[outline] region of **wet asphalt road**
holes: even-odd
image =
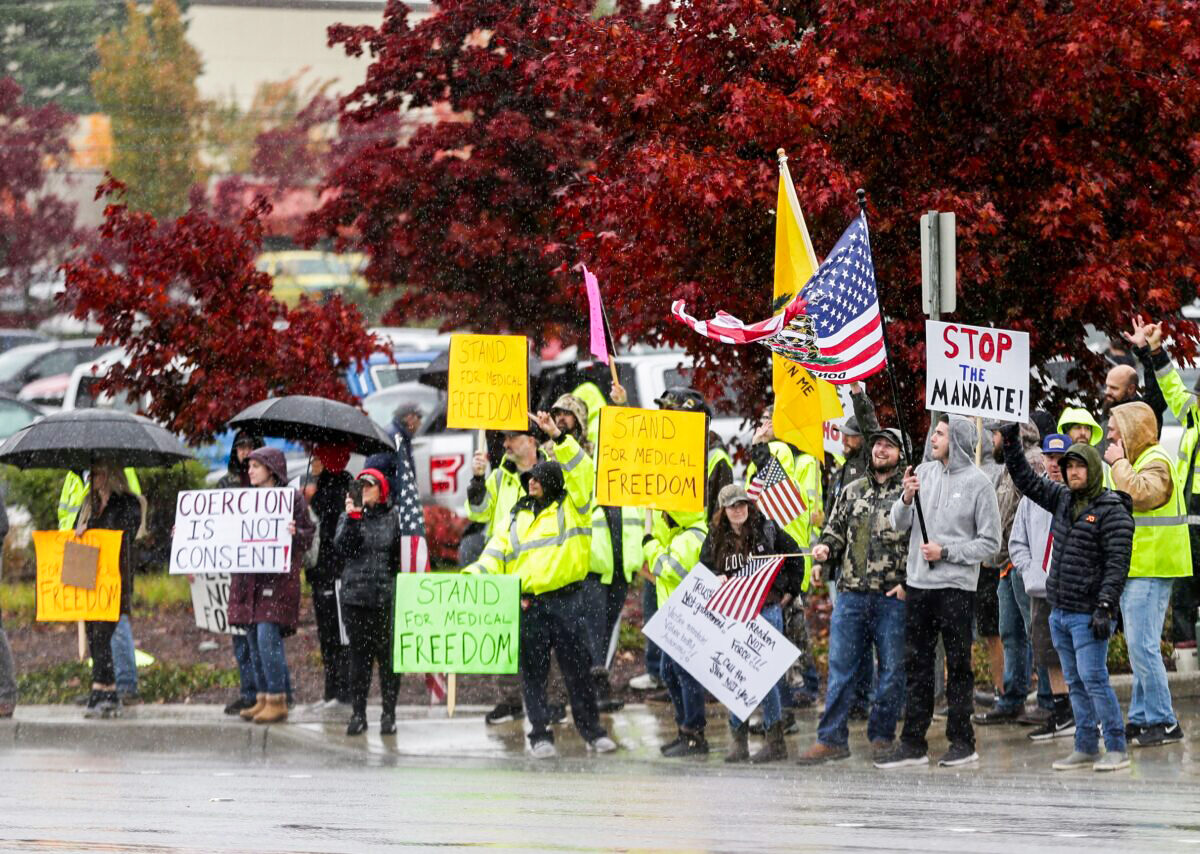
[[[1200,851],[1200,738],[1175,747],[1137,752],[1133,770],[1109,776],[1086,772],[1064,775],[1047,771],[1047,763],[1070,745],[1030,746],[1016,727],[980,732],[982,763],[977,768],[874,771],[863,756],[813,770],[787,765],[727,768],[715,754],[706,761],[666,761],[653,757],[663,722],[647,712],[629,711],[613,721],[614,734],[627,749],[614,756],[589,757],[567,732],[559,741],[565,758],[541,764],[522,756],[519,724],[483,732],[479,719],[416,722],[394,742],[371,731],[358,754],[324,755],[296,750],[269,759],[221,758],[193,753],[24,750],[0,751],[0,851],[76,851],[203,852],[367,851],[459,847],[523,850],[771,851],[859,849],[903,851]],[[447,753],[457,731],[494,747],[460,756]],[[789,739],[794,754],[812,735]],[[317,735],[333,739],[340,723]]]

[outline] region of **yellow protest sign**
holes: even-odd
[[[37,598],[36,621],[118,621],[120,612],[121,582],[119,563],[122,532],[96,529],[88,531],[78,538],[72,530],[58,531],[34,531],[33,536],[36,555]],[[62,577],[65,546],[67,542],[75,542],[100,549],[94,589],[89,589],[62,584]]]
[[[451,337],[449,360],[447,416],[446,427],[451,428],[521,430],[528,428],[528,342],[526,336],[456,334]]]
[[[670,511],[703,511],[705,507],[707,425],[704,413],[638,409],[629,407],[609,406],[601,409],[597,455],[596,498],[599,505],[644,507]]]

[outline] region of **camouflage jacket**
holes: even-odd
[[[829,565],[842,564],[837,590],[852,592],[885,592],[905,581],[909,531],[896,532],[890,522],[891,506],[902,493],[903,469],[898,467],[895,473],[881,485],[870,475],[857,479],[845,487],[818,542],[830,548]]]

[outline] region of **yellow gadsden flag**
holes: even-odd
[[[841,417],[843,412],[836,389],[828,382],[814,378],[803,367],[772,353],[772,382],[775,398],[773,424],[776,437],[793,445],[821,460],[823,456],[823,421]],[[773,311],[779,312],[814,274],[818,264],[787,165],[786,156],[780,150],[780,175],[776,211],[777,216],[773,300]]]

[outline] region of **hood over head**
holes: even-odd
[[[1067,408],[1062,412],[1057,424],[1057,432],[1065,434],[1067,425],[1076,424],[1089,425],[1092,429],[1091,445],[1097,445],[1103,440],[1103,430],[1093,416],[1086,409],[1078,408]]]
[[[1129,402],[1114,407],[1110,413],[1111,422],[1115,423],[1120,433],[1126,456],[1130,463],[1134,463],[1146,449],[1158,442],[1158,423],[1153,411],[1147,404],[1140,402]]]
[[[978,433],[972,420],[957,416],[950,416],[948,425],[950,434],[948,466],[950,472],[958,471],[975,464],[975,452],[978,439]]]
[[[263,437],[244,429],[239,429],[235,434],[231,446],[226,470],[235,475],[245,475],[245,464],[238,461],[237,452],[238,443],[250,443],[254,449],[263,446],[264,442]]]
[[[1104,473],[1103,462],[1097,449],[1091,445],[1076,442],[1064,454],[1059,464],[1064,468],[1064,482],[1066,462],[1072,459],[1082,460],[1087,467],[1088,475],[1085,487],[1081,490],[1072,490],[1073,496],[1073,503],[1072,512],[1073,518],[1077,518],[1080,512],[1104,490]]]
[[[357,479],[368,479],[379,486],[381,502],[386,505],[389,497],[389,485],[387,477],[377,469],[371,468],[364,468]]]
[[[256,461],[265,466],[274,476],[279,487],[286,486],[288,482],[288,476],[286,459],[284,454],[280,449],[264,446],[256,449],[250,454],[248,459]]]
[[[522,475],[522,481],[528,491],[528,480],[536,480],[542,485],[543,497],[542,502],[543,506],[565,497],[565,479],[562,467],[557,461],[541,461],[534,465],[529,471]]]

